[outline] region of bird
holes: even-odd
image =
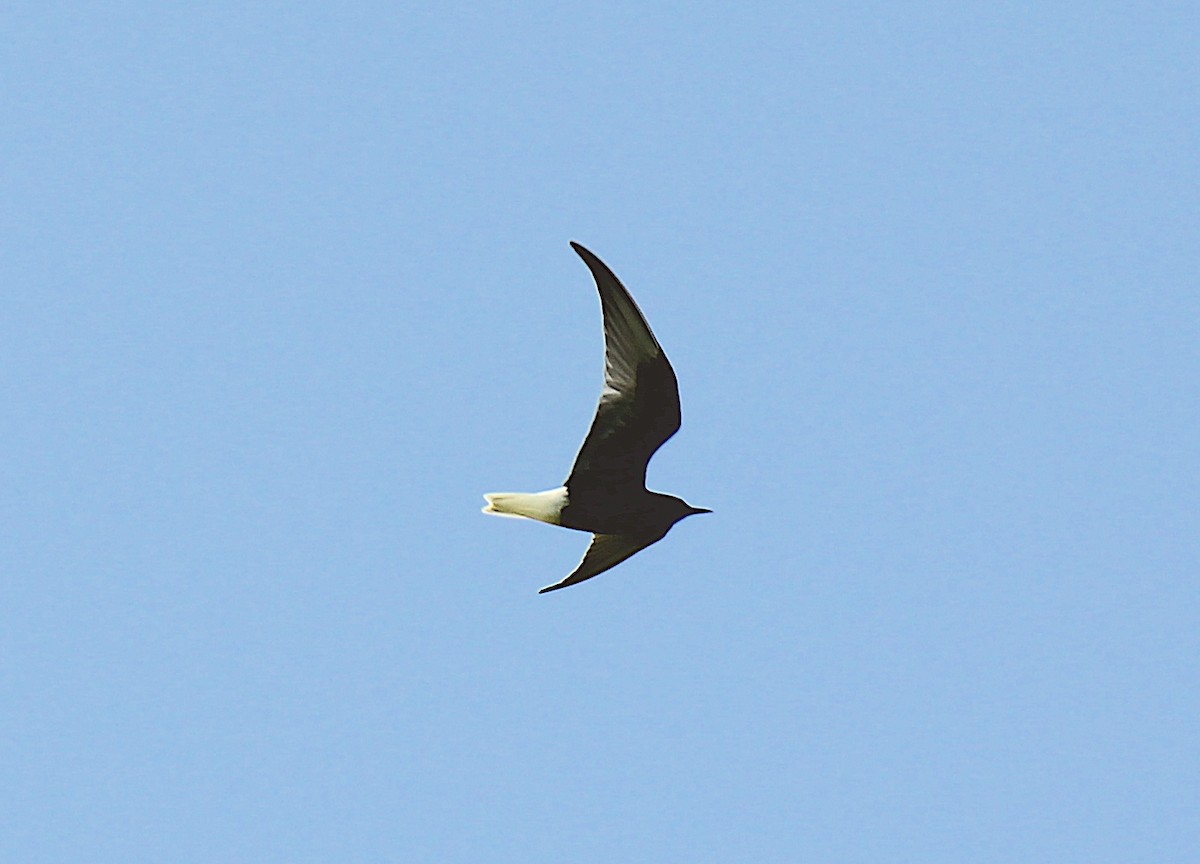
[[[595,416],[563,486],[537,493],[486,493],[484,513],[530,519],[594,534],[579,566],[562,580],[539,590],[539,595],[575,585],[599,575],[663,538],[676,523],[691,515],[713,512],[707,508],[693,507],[680,498],[646,489],[646,470],[652,455],[681,427],[681,411],[676,374],[632,296],[609,267],[599,257],[577,242],[569,244],[591,271],[601,300],[605,349],[604,384]]]

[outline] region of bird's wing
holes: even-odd
[[[681,416],[677,380],[670,363],[631,296],[611,270],[596,256],[578,243],[571,242],[572,247],[586,263],[594,276],[602,305],[605,342],[605,381],[596,415],[566,482],[568,489],[599,485],[611,489],[636,484],[644,487],[646,467],[653,453],[680,428]]]
[[[569,575],[560,582],[540,589],[539,593],[545,593],[570,586],[591,578],[615,566],[660,539],[664,535],[654,536],[610,535],[596,534],[579,566]]]

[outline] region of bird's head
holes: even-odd
[[[681,499],[669,495],[671,514],[673,518],[673,522],[677,522],[689,516],[704,513],[711,513],[712,511],[706,508],[693,507]]]

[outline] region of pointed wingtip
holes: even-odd
[[[557,584],[541,588],[537,593],[539,594],[544,594],[562,587],[561,585]]]

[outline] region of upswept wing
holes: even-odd
[[[573,572],[560,582],[540,589],[539,594],[567,587],[589,579],[615,566],[660,539],[662,535],[653,537],[622,535],[608,535],[596,534],[579,566]]]
[[[605,382],[597,412],[565,485],[570,488],[602,486],[609,490],[635,485],[644,489],[646,467],[653,453],[680,428],[681,416],[677,380],[670,363],[628,291],[602,261],[579,243],[570,244],[585,262],[595,278],[602,305],[605,340]]]

